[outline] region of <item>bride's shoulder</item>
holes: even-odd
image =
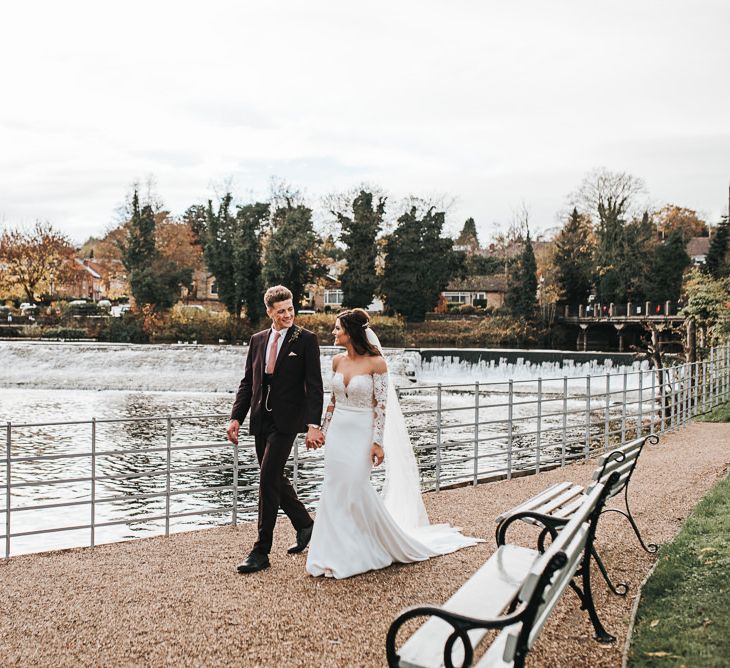
[[[371,359],[371,372],[374,374],[382,374],[387,372],[387,365],[384,358],[381,356],[373,356]]]
[[[337,368],[342,359],[346,356],[345,353],[339,353],[332,358],[332,370],[337,372]]]

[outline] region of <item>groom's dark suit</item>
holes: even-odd
[[[260,467],[259,509],[258,523],[259,537],[253,549],[267,555],[271,548],[274,527],[279,506],[283,509],[297,530],[310,526],[313,522],[283,471],[297,433],[306,432],[308,424],[320,425],[323,406],[323,390],[320,366],[320,356],[317,337],[311,332],[293,324],[287,332],[277,357],[273,374],[265,374],[267,344],[272,333],[271,328],[256,334],[250,340],[244,376],[240,384],[231,413],[231,419],[242,423],[250,409],[249,433],[255,436],[256,452]]]

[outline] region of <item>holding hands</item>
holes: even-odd
[[[375,467],[379,466],[384,460],[385,456],[383,449],[379,444],[373,442],[370,452],[370,458],[372,462]]]
[[[305,439],[307,449],[319,449],[324,445],[325,439],[324,434],[318,426],[310,425],[309,426]]]

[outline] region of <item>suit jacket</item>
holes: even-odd
[[[288,330],[277,359],[270,385],[269,403],[277,431],[288,433],[307,432],[306,424],[320,424],[323,407],[323,388],[320,365],[320,353],[316,334],[293,324]],[[230,417],[242,423],[250,409],[249,434],[258,434],[261,430],[264,407],[263,384],[266,350],[271,328],[253,335],[250,341],[244,376],[239,386]]]

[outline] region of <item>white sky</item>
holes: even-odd
[[[161,0],[102,2],[5,2],[0,19],[0,226],[29,225],[44,218],[78,241],[105,231],[131,184],[153,175],[167,208],[176,213],[211,196],[228,180],[241,198],[267,196],[272,175],[302,189],[316,208],[321,196],[366,182],[379,184],[395,196],[449,194],[457,199],[449,214],[449,231],[457,231],[467,216],[474,216],[483,242],[493,233],[495,222],[506,226],[524,202],[537,232],[554,226],[568,196],[591,168],[602,166],[644,178],[652,206],[670,202],[698,210],[714,223],[726,212],[730,179],[730,3],[725,0],[551,0],[443,0],[346,2],[313,0],[170,2]]]

